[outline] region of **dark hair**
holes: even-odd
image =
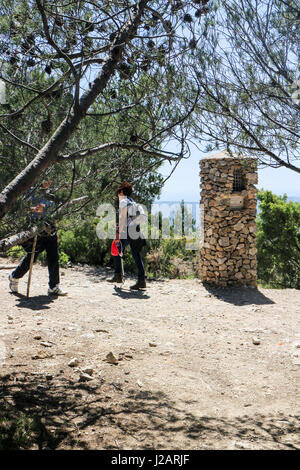
[[[120,184],[119,185],[116,190],[117,194],[122,190],[125,196],[130,196],[133,190],[133,186],[129,183],[125,181]]]

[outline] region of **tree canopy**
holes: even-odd
[[[230,0],[223,3],[217,11],[203,47],[204,53],[196,50],[197,59],[193,65],[193,72],[198,76],[193,86],[202,95],[193,117],[194,136],[202,144],[207,141],[206,151],[222,147],[243,154],[256,156],[262,164],[277,167],[286,167],[300,174],[299,151],[300,123],[299,119],[300,101],[296,96],[300,91],[300,68],[299,64],[300,38],[300,0]]]
[[[60,200],[61,217],[71,210],[79,213],[83,209],[94,213],[97,200],[112,193],[112,187],[123,178],[133,182],[142,201],[149,201],[158,194],[163,181],[158,168],[166,160],[175,166],[189,155],[189,139],[198,140],[202,149],[211,150],[221,146],[233,151],[257,156],[263,164],[287,167],[299,173],[299,100],[294,98],[299,75],[299,0],[227,0],[182,0],[96,1],[62,0],[58,3],[47,0],[8,0],[0,5],[0,50],[1,80],[6,86],[6,101],[0,102],[0,220],[5,216],[4,231],[7,235],[25,227],[23,193],[46,176],[55,181],[55,190]],[[168,141],[177,142],[176,152],[167,151]],[[70,204],[73,199],[79,201],[79,207]]]
[[[287,196],[277,196],[271,192],[261,190],[258,195],[258,199],[260,202],[260,210],[258,218],[257,246],[258,252],[258,276],[260,280],[274,287],[291,288],[300,288],[300,203],[287,201]]]
[[[192,60],[195,48],[201,48],[202,30],[208,27],[210,11],[207,7],[207,1],[175,1],[141,0],[137,2],[123,1],[69,1],[52,2],[48,0],[25,1],[21,0],[9,0],[0,6],[1,77],[6,86],[6,102],[0,106],[1,175],[0,218],[14,209],[21,210],[20,196],[31,186],[46,176],[55,181],[55,188],[64,203],[74,197],[88,194],[98,198],[102,191],[124,177],[134,180],[139,191],[144,186],[144,198],[156,196],[161,178],[156,171],[164,160],[176,162],[189,155],[185,144],[188,131],[187,123],[197,100],[197,95],[186,87],[186,71]],[[178,141],[178,153],[172,153],[163,149],[169,139]]]

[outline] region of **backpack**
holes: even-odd
[[[145,223],[147,220],[147,215],[142,205],[136,202],[133,199],[129,198],[128,210],[128,214],[129,224],[139,225]]]

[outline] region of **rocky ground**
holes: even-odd
[[[104,279],[112,273],[104,269],[77,267],[63,269],[61,283],[69,292],[68,297],[52,298],[47,295],[47,268],[35,264],[30,299],[26,299],[26,278],[20,281],[20,294],[16,295],[8,292],[7,269],[0,269],[1,327],[0,336],[1,416],[31,416],[39,425],[29,447],[34,449],[300,449],[299,418],[300,326],[300,291],[291,289],[281,290],[242,288],[210,288],[195,280],[164,280],[150,281],[145,292],[130,292],[128,288],[133,279],[127,279],[124,289],[117,290]],[[9,262],[3,258],[1,264]]]

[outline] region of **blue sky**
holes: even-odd
[[[161,192],[160,201],[179,201],[183,199],[186,201],[193,202],[199,201],[200,191],[199,163],[200,159],[208,155],[200,151],[194,146],[191,147],[192,154],[189,159],[181,161],[179,165],[169,180],[167,180]],[[279,196],[285,193],[291,198],[295,197],[300,198],[300,174],[288,169],[282,168],[275,169],[268,167],[269,168],[259,169],[258,174],[258,184],[256,185],[258,189],[264,188],[266,190],[270,190]],[[169,175],[172,168],[167,161],[160,169],[161,173],[165,176]]]

